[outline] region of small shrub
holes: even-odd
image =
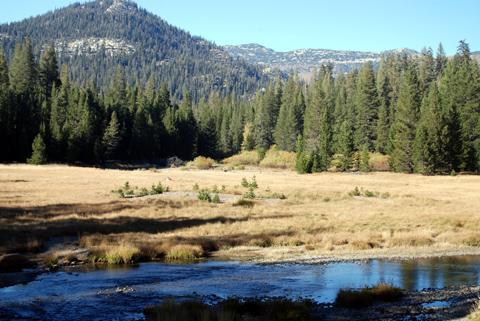
[[[212,200],[210,192],[208,189],[200,189],[197,195],[198,200],[203,201],[211,202]]]
[[[215,162],[213,159],[201,156],[197,156],[193,161],[189,163],[189,165],[198,169],[203,170],[209,169],[213,168],[213,166]]]
[[[329,197],[325,197],[324,199],[323,197],[323,202],[330,202],[331,200],[331,198]]]
[[[367,197],[375,197],[376,195],[376,193],[372,191],[368,190],[365,190],[364,192],[364,196]]]
[[[212,198],[211,202],[217,204],[221,203],[221,201],[218,193],[215,193]]]
[[[370,158],[368,162],[369,166],[372,171],[390,171],[390,164],[391,160],[390,156],[381,154],[379,153],[370,153]]]
[[[198,184],[196,183],[195,183],[192,188],[194,192],[195,191],[198,191],[200,189]]]
[[[129,182],[127,180],[122,187],[116,190],[112,190],[113,193],[117,193],[120,197],[125,198],[134,196],[134,189],[131,187]]]
[[[360,159],[359,168],[361,172],[369,172],[371,169],[369,165],[370,157],[370,155],[367,148],[365,147],[364,147],[360,154]]]
[[[121,244],[119,245],[108,248],[105,254],[106,259],[108,264],[126,264],[134,262],[136,257],[140,254],[140,250],[136,247],[132,245],[128,244]]]
[[[296,155],[294,152],[290,152],[278,150],[276,146],[272,146],[266,153],[260,163],[260,166],[270,168],[291,169],[295,169],[296,159]]]
[[[161,194],[167,191],[169,189],[165,188],[160,182],[156,185],[152,185],[150,192],[150,196],[151,195]]]
[[[391,285],[386,283],[382,283],[374,287],[366,287],[359,290],[343,289],[339,291],[335,300],[335,305],[342,308],[352,308],[356,309],[368,307],[374,303],[379,301],[386,302],[391,302],[400,300],[404,294],[402,290]]]
[[[238,169],[245,169],[245,165],[250,166],[258,165],[260,161],[258,154],[256,151],[243,151],[242,153],[232,156],[223,160],[222,163],[229,165],[235,166]]]
[[[254,192],[253,188],[250,188],[248,191],[243,194],[243,198],[245,199],[249,199],[252,200],[256,198],[256,196]]]
[[[260,161],[264,159],[267,152],[266,148],[260,147],[261,148],[257,148],[256,150],[258,157],[260,160]]]
[[[122,186],[122,187],[116,190],[112,190],[112,192],[117,194],[122,198],[126,198],[141,197],[149,195],[154,195],[161,194],[166,191],[168,191],[168,187],[163,187],[161,183],[158,183],[156,186],[154,183],[149,191],[147,188],[139,188],[136,186],[132,187],[128,181]]]
[[[181,261],[191,261],[199,259],[204,256],[204,252],[201,246],[197,245],[181,244],[180,245],[176,245],[172,247],[167,251],[166,256],[166,260]]]
[[[137,193],[134,195],[137,197],[141,197],[145,196],[150,195],[150,193],[146,188],[143,188],[139,189]]]
[[[350,193],[349,191],[349,195],[353,197],[356,196],[361,196],[361,194],[360,189],[356,186]]]

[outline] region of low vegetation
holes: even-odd
[[[240,153],[232,156],[223,160],[222,162],[227,165],[234,166],[254,166],[259,164],[261,160],[260,157],[259,153],[257,151],[251,150],[253,151],[243,151]]]
[[[201,246],[197,245],[184,244],[180,244],[174,246],[170,248],[166,254],[166,259],[170,261],[187,261],[185,262],[197,260],[205,256],[205,254]]]
[[[274,299],[248,299],[244,300],[236,299],[228,299],[217,304],[213,305],[208,305],[200,301],[191,301],[177,302],[173,300],[166,300],[161,304],[145,308],[144,313],[148,321],[233,321],[245,320],[254,321],[307,321],[312,320],[311,316],[311,312],[313,305],[312,301],[304,300],[294,301],[282,298]]]
[[[187,164],[187,167],[190,168],[194,168],[202,170],[205,170],[210,169],[214,167],[215,161],[211,158],[200,156],[198,156],[192,161]]]
[[[344,289],[340,290],[335,300],[335,305],[342,308],[351,308],[355,309],[368,307],[377,302],[393,302],[401,299],[404,295],[403,290],[386,283],[382,283],[372,287],[367,287],[358,290]]]
[[[296,156],[294,152],[290,152],[278,150],[277,146],[273,146],[266,152],[265,157],[261,160],[260,165],[261,167],[272,168],[287,169],[291,169],[291,170],[295,169]]]
[[[143,197],[149,195],[155,195],[162,194],[167,191],[168,191],[168,187],[164,187],[161,183],[153,184],[150,189],[144,187],[140,188],[136,186],[131,186],[127,180],[123,186],[118,189],[112,191],[112,193],[116,193],[122,198],[128,198]]]

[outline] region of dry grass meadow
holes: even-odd
[[[313,261],[377,257],[396,257],[465,254],[480,254],[480,176],[437,176],[433,177],[388,173],[325,173],[310,175],[299,175],[291,171],[254,168],[231,170],[220,168],[206,170],[188,169],[114,170],[61,166],[0,165],[0,252],[31,252],[43,250],[52,242],[69,242],[88,249],[91,256],[108,258],[113,263],[126,262],[134,258],[164,258],[182,256],[193,258],[209,255],[232,259],[249,259],[259,261]],[[147,187],[160,182],[171,191],[165,194],[124,200],[111,191],[123,185],[127,180],[132,186]],[[194,184],[201,188],[217,188],[227,201],[220,204],[201,202],[195,198]],[[246,191],[241,185],[242,178],[250,179],[255,176],[259,186],[255,192],[257,199],[252,203],[241,204],[235,201]],[[287,199],[279,199],[282,193]]]

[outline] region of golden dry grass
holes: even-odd
[[[69,235],[82,238],[85,246],[93,249],[106,240],[112,246],[128,245],[157,256],[164,256],[170,247],[180,244],[200,245],[204,251],[235,258],[254,258],[260,260],[294,260],[320,258],[420,255],[431,255],[480,252],[480,233],[478,229],[480,222],[480,176],[441,176],[429,177],[390,173],[325,173],[309,175],[299,175],[291,171],[258,168],[241,171],[164,169],[127,171],[59,166],[0,165],[0,252],[11,251],[12,239],[20,240]],[[241,195],[245,190],[240,184],[243,177],[249,178],[255,175],[259,186],[255,192],[259,198],[283,193],[287,200],[261,199],[249,206],[235,206],[231,203],[211,204],[183,196],[174,192],[191,191],[195,183],[207,188],[220,185],[226,194]],[[133,199],[121,199],[110,191],[122,185],[127,181],[132,185],[147,186],[161,182],[174,193]],[[377,196],[370,197],[348,195],[356,186],[372,192]],[[89,237],[91,244],[84,240]]]

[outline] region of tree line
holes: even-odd
[[[430,174],[480,170],[480,72],[477,62],[471,57],[468,45],[462,41],[455,56],[448,59],[440,46],[436,54],[426,48],[420,55],[394,54],[383,57],[377,70],[371,63],[366,63],[360,70],[334,77],[331,65],[322,66],[311,84],[306,84],[292,76],[286,81],[278,79],[252,97],[240,99],[235,95],[222,95],[214,91],[197,103],[190,98],[192,93],[185,89],[181,100],[172,99],[167,83],[157,87],[157,79],[152,75],[143,87],[126,82],[125,69],[117,67],[108,87],[99,89],[91,81],[80,85],[70,80],[69,65],[58,66],[57,55],[52,45],[43,52],[38,62],[32,53],[32,43],[27,39],[16,45],[10,63],[0,51],[0,113],[1,161],[60,162],[98,163],[113,159],[122,161],[155,160],[176,156],[187,160],[199,155],[221,158],[246,150],[258,150],[261,154],[274,145],[281,150],[297,153],[297,171],[302,172],[315,172],[327,170],[334,164],[339,170],[354,170],[359,156],[374,152],[388,155],[393,171]]]

